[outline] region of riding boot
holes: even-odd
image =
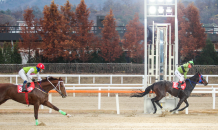
[[[22,92],[28,92],[25,87],[27,83],[23,83],[22,90]]]
[[[181,84],[179,80],[178,85],[178,91],[177,98],[179,96],[181,89]]]
[[[179,91],[181,88],[182,90],[180,80],[178,83],[178,87]]]

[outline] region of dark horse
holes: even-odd
[[[34,115],[36,123],[37,126],[38,124],[38,112],[40,104],[41,104],[48,107],[60,112],[61,114],[66,115],[68,117],[72,116],[62,111],[48,101],[48,92],[53,89],[55,89],[64,99],[67,95],[65,89],[65,87],[63,81],[61,77],[57,78],[49,77],[50,78],[46,77],[48,78],[42,80],[40,83],[36,82],[34,82],[35,86],[35,90],[34,88],[29,94],[28,92],[28,100],[30,105],[34,105]],[[12,84],[8,83],[4,83],[0,84],[0,105],[7,101],[9,99],[11,99],[20,103],[27,104],[24,93],[18,93],[17,90],[17,85]]]
[[[173,110],[170,110],[170,112],[177,110],[184,101],[186,104],[187,105],[183,108],[178,110],[178,111],[182,111],[183,110],[189,106],[187,99],[188,98],[195,87],[197,83],[204,84],[205,87],[208,83],[207,82],[199,72],[192,77],[189,77],[191,78],[185,80],[186,84],[186,88],[182,91],[174,88],[172,87],[173,83],[170,81],[161,81],[153,83],[152,85],[146,88],[144,92],[138,93],[131,96],[132,97],[142,97],[149,93],[152,90],[156,95],[157,96],[151,99],[154,109],[154,114],[156,113],[157,109],[155,105],[155,102],[162,110],[162,106],[159,103],[160,100],[164,97],[165,97],[167,92],[172,95],[179,98],[180,100],[177,105]],[[180,91],[182,92],[179,92]]]

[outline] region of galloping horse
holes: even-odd
[[[166,96],[166,92],[167,92],[173,96],[178,97],[180,100],[177,105],[175,109],[169,111],[171,112],[177,110],[184,101],[186,104],[187,105],[183,108],[178,110],[178,111],[182,111],[183,110],[189,106],[187,99],[190,95],[192,91],[195,87],[197,83],[204,84],[205,87],[208,83],[207,82],[199,72],[192,77],[191,77],[185,81],[186,83],[186,87],[184,90],[184,92],[180,92],[178,95],[178,92],[181,91],[172,87],[173,86],[173,82],[169,81],[161,81],[153,83],[152,85],[146,88],[144,92],[138,93],[135,94],[130,97],[142,97],[149,93],[151,89],[156,95],[157,96],[151,99],[154,109],[154,114],[155,114],[157,109],[155,105],[155,102],[162,110],[162,106],[159,103],[159,102],[162,98]]]
[[[65,89],[65,87],[63,81],[61,77],[58,78],[48,77],[47,78],[43,80],[39,83],[34,81],[35,87],[36,88],[27,94],[29,95],[25,97],[26,94],[24,93],[18,93],[17,89],[17,85],[12,84],[8,83],[4,83],[0,84],[0,105],[7,101],[9,99],[11,99],[20,103],[34,105],[34,113],[36,125],[38,125],[38,112],[40,104],[41,104],[48,107],[60,112],[61,114],[66,115],[68,117],[72,116],[62,111],[58,108],[52,104],[48,101],[48,92],[53,89],[55,89],[64,99],[67,95]],[[28,97],[28,104],[26,99]]]

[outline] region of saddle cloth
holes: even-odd
[[[172,87],[176,89],[178,89],[178,82],[173,82],[173,83]],[[186,82],[181,85],[181,87],[183,91],[186,87]]]
[[[32,81],[30,85],[27,89],[28,92],[27,93],[31,92],[35,87],[34,81],[33,83]],[[24,93],[26,92],[22,92],[22,86],[24,85],[17,85],[17,89],[18,93]],[[26,85],[25,87],[27,87]]]

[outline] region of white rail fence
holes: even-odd
[[[75,75],[57,74],[44,74],[40,76],[43,77],[51,76],[56,77],[60,77],[65,78],[65,82],[66,90],[109,90],[125,90],[129,89],[130,90],[139,89],[143,90],[145,89],[143,81],[144,75]],[[211,93],[212,95],[213,100],[212,103],[213,105],[212,109],[215,109],[215,103],[216,93],[218,93],[218,88],[214,88],[213,86],[218,86],[218,84],[209,84],[207,85],[212,87],[199,87],[203,85],[201,85],[197,84],[197,86],[192,93],[202,93],[206,94]],[[138,77],[142,79],[142,82],[137,84],[124,84],[123,82],[123,78],[125,77]],[[95,81],[96,81],[95,78],[98,77],[109,77],[110,79],[110,83],[104,84],[96,84]],[[93,84],[83,84],[80,82],[82,77],[93,77]],[[18,81],[19,75],[0,75],[0,79],[2,77],[9,77],[10,79],[10,83],[14,83],[12,81],[12,78],[15,78],[15,83],[13,84],[18,84]],[[78,83],[74,84],[69,84],[67,78],[70,77],[77,77],[78,79]],[[120,114],[119,105],[119,97],[117,92],[116,97],[116,104],[117,114]],[[120,77],[121,79],[121,83],[119,84],[113,84],[113,80],[111,80],[115,77]],[[98,93],[98,109],[101,109],[101,93]],[[218,75],[205,75],[203,76],[207,78],[206,79],[209,83],[209,77],[218,77]],[[118,86],[142,86],[140,87],[116,87]],[[152,76],[148,76],[148,81],[150,84],[151,80],[151,77],[154,77]],[[50,92],[49,96],[49,100],[52,101],[52,95]],[[188,107],[186,110],[186,114],[188,114]],[[193,75],[187,75],[187,77],[191,77]],[[90,86],[88,87],[80,87],[82,86]],[[52,111],[50,108],[49,112],[51,113]],[[98,86],[96,87],[89,87],[91,86]],[[74,98],[75,97],[75,93],[73,93]],[[110,95],[110,93],[108,93],[108,98]],[[112,86],[117,86],[115,87],[110,87]],[[43,106],[40,107],[43,109]]]

